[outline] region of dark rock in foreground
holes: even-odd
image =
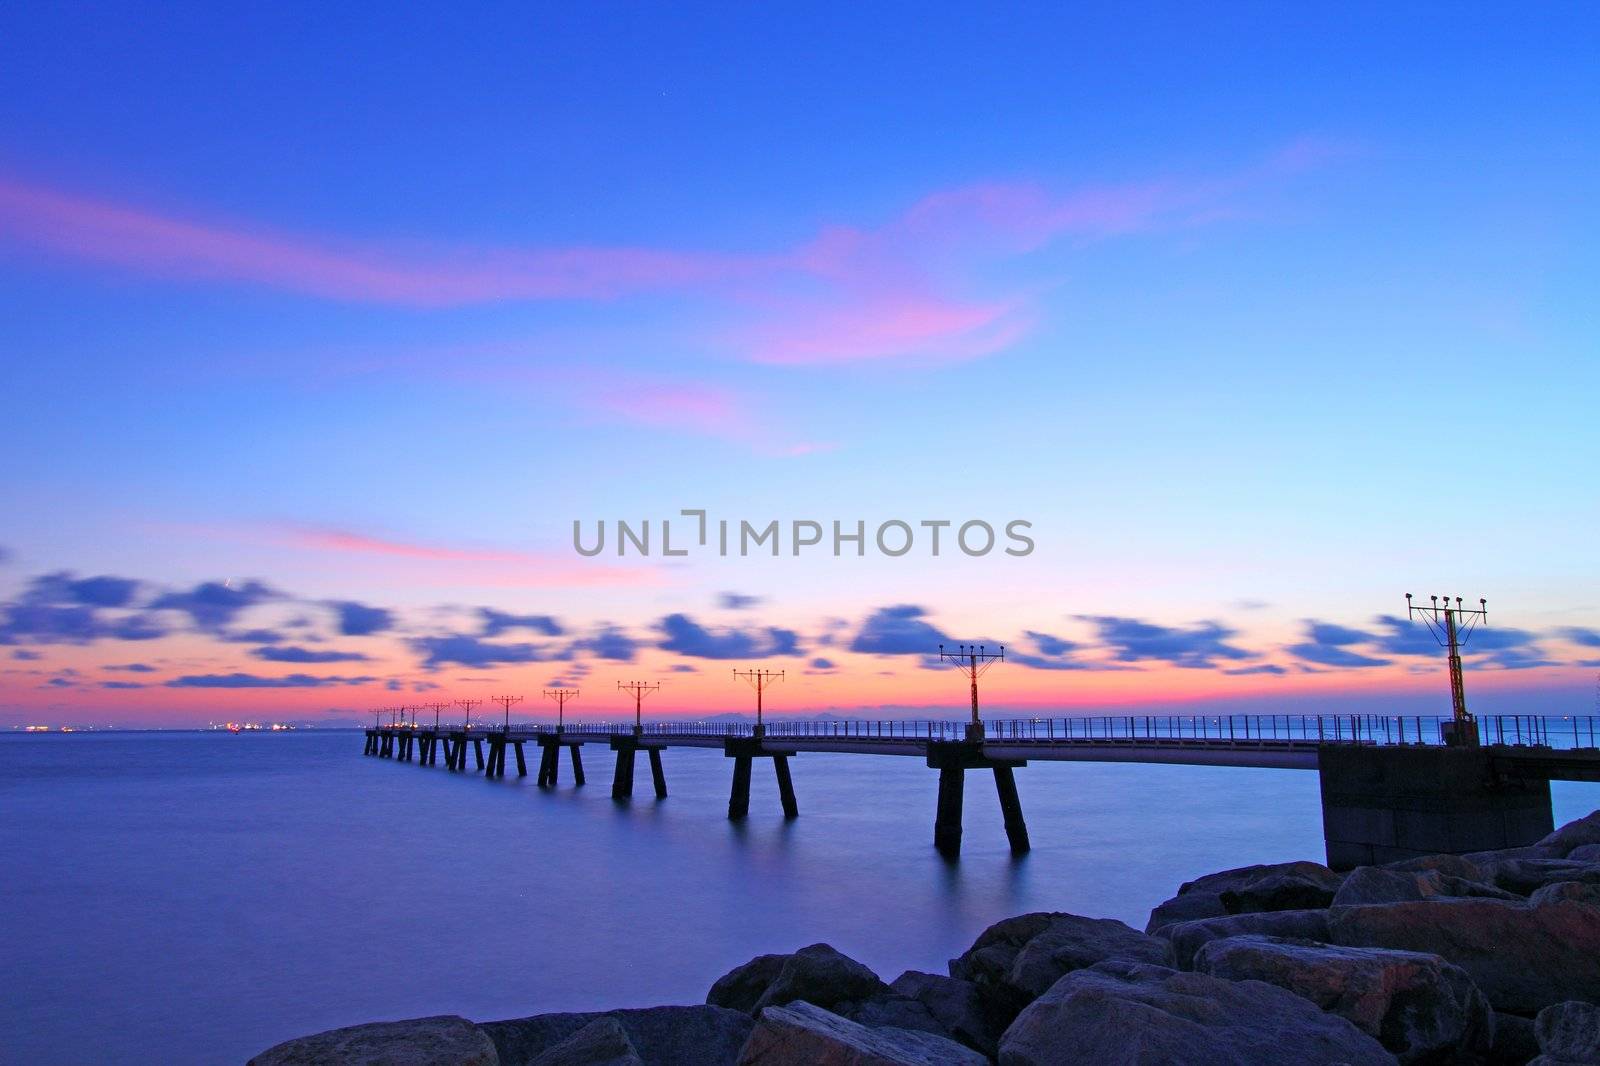
[[[945,976],[914,971],[908,971],[891,983],[890,988],[899,995],[911,998],[921,1003],[946,1034],[960,1042],[992,1058],[996,1054],[1000,1034],[1004,1027],[980,996],[976,987],[970,982]]]
[[[1442,872],[1436,869],[1402,870],[1386,867],[1359,867],[1351,871],[1331,901],[1331,906],[1341,906],[1409,901],[1449,896],[1512,899],[1519,898],[1514,894],[1492,885]]]
[[[1600,1006],[1587,1002],[1570,1001],[1548,1007],[1540,1012],[1535,1023],[1535,1034],[1540,1051],[1545,1058],[1561,1063],[1600,1063]]]
[[[863,1026],[802,1000],[783,1007],[764,1008],[737,1062],[742,1066],[764,1066],[768,1064],[809,1064],[813,1066],[987,1066],[987,1057],[943,1037],[921,1031]]]
[[[708,992],[707,1003],[756,1014],[764,1008],[802,1000],[829,1010],[889,995],[890,990],[873,971],[826,944],[813,944],[791,954],[761,956],[721,977]]]
[[[588,1013],[557,1013],[485,1023],[480,1027],[493,1041],[502,1066],[528,1066],[541,1055],[599,1019],[610,1018],[619,1024],[638,1056],[649,1066],[708,1066],[734,1063],[753,1023],[747,1014],[714,1006],[673,1006]]]
[[[1600,810],[1563,825],[1539,841],[1536,846],[1548,849],[1560,857],[1569,857],[1574,849],[1585,846],[1600,845]]]
[[[1168,925],[1223,916],[1233,913],[1326,906],[1341,882],[1341,876],[1319,863],[1306,861],[1248,866],[1206,875],[1183,884],[1174,897],[1158,905],[1152,912],[1144,931],[1153,934]]]
[[[1194,958],[1204,945],[1215,940],[1243,935],[1256,934],[1321,941],[1328,940],[1327,912],[1323,910],[1302,910],[1257,913],[1209,919],[1166,927],[1160,935],[1172,942],[1177,966],[1186,970],[1193,968]]]
[[[1425,901],[1335,908],[1328,913],[1329,941],[1346,946],[1391,948],[1436,954],[1464,969],[1498,1010],[1527,1013],[1572,998],[1600,999],[1600,909],[1568,900],[1538,906],[1490,899],[1438,899]]]
[[[1392,1064],[1397,1060],[1377,1042],[1344,1018],[1323,1012],[1309,1001],[1283,989],[1258,981],[1236,982],[1144,964],[1110,961],[1066,975],[1018,1016],[1001,1039],[1000,1066],[1053,1066],[1064,1063],[1092,1063],[1098,1066],[1154,1066],[1180,1062],[1186,1066],[1277,1066],[1290,1061],[1300,1064]]]
[[[1141,933],[1114,919],[1096,919],[1061,913],[1033,913],[1002,921],[985,930],[968,951],[948,964],[951,977],[972,982],[997,1016],[1007,1020],[1068,973],[1112,958],[1168,966],[1173,962],[1172,949],[1166,940]]]
[[[500,1061],[495,1045],[480,1027],[459,1016],[439,1016],[401,1021],[369,1024],[337,1029],[281,1043],[249,1060],[248,1066],[384,1066],[499,1066]]]
[[[1338,947],[1306,941],[1252,935],[1213,941],[1203,946],[1195,958],[1195,971],[1234,981],[1264,981],[1300,995],[1320,1008],[1347,1019],[1406,1063],[1474,1058],[1492,1045],[1493,1023],[1488,1002],[1464,971],[1434,955],[1386,949]]]
[[[533,1060],[530,1066],[645,1066],[621,1025],[612,1017],[601,1017],[585,1026],[569,1037],[546,1050]]]

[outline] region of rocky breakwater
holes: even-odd
[[[703,1005],[544,1015],[476,1024],[454,1016],[365,1025],[286,1042],[251,1059],[251,1066],[481,1064],[485,1066],[698,1066],[794,1063],[848,1066],[919,1064],[1301,1064],[1600,1063],[1600,816],[1599,811],[1526,848],[1461,856],[1439,855],[1340,873],[1309,861],[1249,867],[1198,877],[1153,911],[1144,932],[1115,921],[1060,913],[1029,913],[994,924],[942,974],[909,971],[889,982],[826,944],[756,958],[716,980]]]

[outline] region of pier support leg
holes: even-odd
[[[752,757],[748,755],[736,755],[728,812],[729,820],[740,820],[748,816]]]
[[[1017,791],[1013,770],[1010,766],[994,766],[993,771],[1011,851],[1017,854],[1028,852],[1031,846]]]
[[[964,769],[959,766],[946,766],[940,769],[939,791],[934,836],[935,847],[941,852],[948,855],[960,854],[962,832],[962,816],[964,785]]]
[[[540,758],[540,765],[537,780],[538,787],[547,787],[553,784],[553,777],[550,770],[550,765],[555,757],[554,753],[556,749],[552,746],[547,746],[541,749]]]
[[[773,763],[775,770],[783,809],[786,818],[798,818],[798,809],[788,762],[788,755],[773,755]]]
[[[655,791],[657,800],[667,798],[667,791],[663,768],[661,750],[651,747],[648,752]]]
[[[457,764],[460,757],[457,750],[462,746],[446,737],[445,742],[446,766],[449,771],[456,771],[458,768]]]
[[[481,738],[473,738],[473,745],[476,757],[476,765],[478,770],[484,770],[485,766],[483,750],[483,743]]]
[[[527,768],[523,741],[515,741],[515,758],[518,769],[518,777],[527,777]]]
[[[625,799],[631,797],[633,788],[635,750],[631,748],[619,748],[617,752],[617,760],[612,793],[613,799]]]
[[[578,744],[572,744],[570,748],[573,775],[575,786],[581,786],[585,784],[585,777]]]

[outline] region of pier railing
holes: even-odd
[[[1018,718],[985,720],[984,727],[987,740],[1044,743],[1144,743],[1442,745],[1449,717],[1375,715],[1126,715]],[[767,738],[903,741],[956,741],[966,739],[967,722],[950,720],[904,719],[868,720],[826,719],[766,722],[764,729]],[[1479,716],[1476,723],[1481,745],[1531,746],[1560,749],[1600,747],[1600,716]],[[666,738],[750,737],[755,734],[753,722],[675,721],[645,723],[641,735]],[[575,735],[630,735],[635,729],[631,722],[574,722],[564,728]],[[512,733],[555,733],[552,724],[513,724]]]

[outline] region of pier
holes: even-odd
[[[989,771],[995,781],[1010,849],[1024,854],[1031,846],[1015,773],[1033,762],[1121,762],[1310,770],[1319,773],[1327,862],[1339,869],[1436,853],[1462,853],[1530,844],[1551,831],[1550,780],[1600,781],[1600,717],[1495,716],[1475,719],[1464,732],[1449,717],[1238,715],[1232,716],[1127,716],[1015,719],[974,723],[912,720],[767,722],[759,725],[679,722],[547,726],[509,723],[503,728],[381,726],[365,730],[365,755],[434,766],[442,744],[450,772],[466,773],[468,745],[476,754],[476,769],[491,780],[505,776],[508,750],[514,754],[519,777],[527,774],[524,745],[532,741],[541,751],[538,786],[557,788],[561,749],[569,750],[575,786],[585,784],[580,748],[600,743],[616,754],[612,794],[618,801],[632,798],[637,753],[648,754],[656,799],[667,798],[664,755],[672,747],[718,748],[733,762],[728,818],[748,818],[751,776],[756,760],[772,760],[784,818],[798,818],[799,810],[789,759],[804,752],[918,758],[938,774],[933,843],[944,854],[960,853],[966,771]]]

